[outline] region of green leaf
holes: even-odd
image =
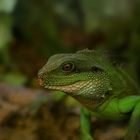
[[[2,12],[11,13],[13,10],[17,1],[18,0],[0,0],[0,12]]]
[[[27,79],[25,76],[19,73],[16,73],[12,72],[7,74],[3,77],[3,81],[9,84],[17,86],[20,86],[26,83]]]

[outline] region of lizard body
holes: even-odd
[[[126,133],[125,140],[140,140],[140,126],[136,125],[140,122],[140,93],[138,87],[134,81],[125,71],[120,68],[113,66],[109,60],[104,57],[99,53],[95,51],[85,49],[87,50],[78,51],[77,53],[65,54],[57,54],[51,57],[48,61],[39,72],[38,74],[40,81],[41,85],[48,89],[62,91],[75,98],[76,99],[87,108],[93,112],[95,112],[99,118],[103,119],[114,120],[121,120],[130,117],[130,123],[128,128],[128,132]]]

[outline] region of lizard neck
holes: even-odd
[[[105,102],[109,98],[113,96],[112,91],[112,90],[111,86],[109,82],[104,80],[100,80],[100,82],[96,84],[95,85],[96,81],[92,80],[90,80],[87,85],[78,91],[77,92],[69,93],[68,94],[73,97],[89,109],[93,111],[94,110],[100,105]]]

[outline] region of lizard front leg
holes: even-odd
[[[124,140],[140,140],[140,100],[136,105],[132,113],[132,115],[130,119],[130,122],[127,133],[126,134]]]
[[[80,140],[93,140],[95,139],[91,136],[90,131],[90,113],[87,111],[88,110],[82,107],[81,109],[80,120]]]

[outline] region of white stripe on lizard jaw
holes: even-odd
[[[91,80],[87,81],[79,81],[73,84],[69,85],[60,85],[54,86],[56,85],[49,86],[51,85],[46,85],[45,88],[54,90],[58,90],[70,93],[78,92],[79,90],[85,87],[89,87],[93,85],[93,81]]]

